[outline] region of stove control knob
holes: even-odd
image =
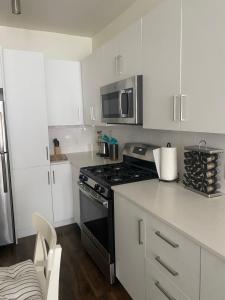
[[[80,181],[84,182],[88,181],[88,177],[84,175],[81,174],[79,177]]]
[[[100,187],[99,191],[100,193],[104,193],[105,192],[105,188],[101,187]]]
[[[100,187],[99,184],[95,184],[94,189],[96,191],[98,191]]]

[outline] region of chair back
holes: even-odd
[[[45,300],[57,300],[58,298],[59,277],[61,256],[61,252],[62,250],[60,245],[57,245],[57,237],[55,229],[47,220],[37,213],[34,213],[32,217],[33,224],[37,232],[37,236],[36,240],[34,258],[34,264],[37,271],[43,294]]]

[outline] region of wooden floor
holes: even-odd
[[[68,300],[72,299],[77,300],[132,300],[118,281],[112,288],[83,249],[80,240],[80,231],[76,225],[71,225],[63,227],[57,229],[58,241],[62,247],[62,257],[60,277],[59,300]],[[33,257],[35,237],[28,237],[19,240],[19,244],[10,246],[0,247],[0,266],[7,266]]]

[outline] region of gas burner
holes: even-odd
[[[123,177],[115,176],[109,176],[108,179],[112,182],[119,182],[123,181]]]
[[[125,168],[121,166],[114,166],[113,169],[115,171],[120,171]]]
[[[143,175],[141,174],[135,173],[137,174],[133,174],[132,177],[135,178],[139,178]]]
[[[98,174],[100,174],[104,172],[104,170],[100,168],[99,168],[94,171],[94,172]]]

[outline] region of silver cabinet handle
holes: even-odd
[[[178,95],[174,95],[173,100],[173,121],[177,121],[177,101]]]
[[[115,73],[118,74],[118,56],[116,56],[115,59]]]
[[[143,219],[139,219],[141,220],[138,220],[138,239],[139,245],[143,245],[142,235],[141,232],[141,228],[143,223]]]
[[[156,280],[155,285],[162,294],[169,300],[176,300],[176,298],[175,298],[168,293],[169,292],[165,290],[161,285],[159,281],[157,281]]]
[[[181,94],[180,97],[180,121],[184,122],[186,119],[184,117],[184,113],[183,100],[187,98],[187,95]]]
[[[118,75],[121,75],[122,73],[121,69],[121,65],[122,55],[118,55],[117,57],[118,63]]]
[[[156,235],[168,244],[174,248],[178,248],[179,246],[180,245],[172,241],[164,235],[159,231],[156,231],[155,234]]]
[[[50,185],[50,172],[48,170],[48,185]]]
[[[95,121],[96,119],[95,115],[94,106],[91,106],[90,110],[91,114],[91,121]]]
[[[158,263],[166,269],[170,274],[174,276],[178,276],[180,274],[177,272],[172,268],[164,262],[161,260],[160,256],[156,256],[155,259]]]
[[[46,146],[46,157],[48,161],[49,159],[49,153],[48,146]]]
[[[55,173],[54,169],[52,173],[53,175],[53,184],[55,184]]]

